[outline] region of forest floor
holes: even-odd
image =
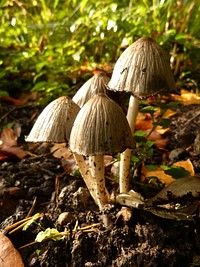
[[[12,242],[20,253],[26,267],[46,266],[57,267],[71,266],[75,267],[126,266],[143,266],[147,267],[166,266],[200,266],[200,227],[198,215],[191,220],[172,220],[159,217],[147,211],[130,208],[131,214],[129,220],[123,220],[123,216],[118,216],[122,206],[114,203],[107,206],[107,212],[112,222],[110,227],[104,227],[102,223],[102,216],[90,195],[80,175],[72,175],[71,172],[74,168],[73,158],[56,157],[52,150],[52,144],[26,144],[23,137],[28,134],[32,126],[33,118],[38,116],[39,110],[31,105],[16,107],[5,102],[2,105],[1,123],[6,126],[11,121],[15,129],[15,136],[18,136],[17,147],[26,152],[19,157],[19,151],[2,153],[0,168],[0,228]],[[155,147],[155,153],[154,164],[160,164],[165,155],[166,165],[181,161],[190,160],[193,166],[195,175],[200,175],[200,156],[199,152],[200,142],[200,104],[183,105],[179,104],[173,108],[176,113],[172,116],[170,130],[164,134],[167,139],[167,146],[161,150]],[[65,232],[65,238],[47,239],[42,242],[32,243],[39,231],[56,228],[60,232]],[[26,229],[16,228],[15,223],[39,213],[35,221]],[[111,182],[108,178],[106,182],[110,191]],[[112,182],[116,189],[118,185]],[[15,231],[11,233],[12,226]]]

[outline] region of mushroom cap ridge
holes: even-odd
[[[148,37],[142,37],[135,42],[126,49],[121,55],[117,61],[115,65],[111,79],[108,85],[108,89],[118,91],[124,91],[128,92],[137,97],[142,98],[154,95],[161,91],[169,89],[175,89],[175,83],[172,72],[170,67],[169,58],[165,53],[165,51],[152,39]]]
[[[104,93],[106,94],[108,90],[107,89],[107,85],[110,79],[106,75],[99,73],[101,74],[96,74],[84,83],[76,93],[72,99],[75,103],[79,105],[79,107],[82,107],[90,98],[96,94],[100,93]]]
[[[120,106],[104,94],[97,94],[90,99],[82,108],[79,112],[74,122],[71,133],[70,138],[70,149],[75,152],[81,155],[90,156],[95,155],[112,154],[124,151],[127,148],[133,148],[133,139],[130,128],[125,115],[123,111]]]
[[[69,139],[72,126],[76,116],[80,109],[78,105],[73,102],[68,96],[62,96],[53,101],[47,105],[37,119],[30,133],[26,138],[26,142],[67,142]]]

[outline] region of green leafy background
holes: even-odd
[[[192,84],[198,92],[199,80],[199,63],[200,45],[199,34],[200,8],[199,1],[191,0],[185,1],[163,0],[130,0],[114,1],[106,0],[102,1],[84,0],[80,1],[76,0],[31,0],[27,1],[17,0],[0,0],[0,7],[0,95],[7,95],[18,96],[21,92],[30,90],[39,92],[43,100],[48,101],[63,94],[73,94],[74,90],[73,85],[77,84],[80,78],[87,78],[87,71],[97,68],[101,68],[107,65],[113,66],[122,51],[129,45],[140,37],[149,36],[156,40],[171,56],[171,63],[176,79],[180,86]]]

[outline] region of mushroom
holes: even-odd
[[[105,75],[101,73],[100,74],[96,74],[83,84],[83,85],[76,93],[72,99],[80,108],[93,96],[96,94],[100,93],[104,93],[107,94],[107,85],[110,79]]]
[[[74,120],[80,109],[77,104],[74,103],[70,98],[66,96],[62,96],[48,104],[39,116],[36,121],[30,133],[26,138],[26,142],[60,142],[60,143],[68,141],[70,136],[71,130]]]
[[[136,118],[139,106],[139,99],[145,98],[157,94],[157,93],[167,89],[175,89],[175,84],[168,57],[163,50],[155,41],[148,37],[142,37],[127,48],[120,56],[115,65],[111,79],[108,85],[108,90],[123,91],[131,93],[127,114],[127,119],[129,123],[132,133],[134,132]],[[131,150],[127,149],[121,156],[120,163],[120,192],[129,192],[129,178]]]
[[[95,95],[82,107],[75,120],[72,129],[69,142],[71,151],[80,155],[89,156],[91,172],[94,180],[94,187],[92,190],[96,190],[97,202],[101,211],[106,203],[110,202],[106,193],[104,170],[104,154],[112,154],[124,151],[127,147],[132,148],[133,144],[132,134],[125,115],[121,107],[106,95],[101,93]]]
[[[68,96],[63,96],[53,101],[48,105],[46,107],[39,116],[34,125],[30,133],[26,138],[26,142],[57,142],[59,143],[68,142],[73,124],[76,117],[80,109],[78,105],[73,102]],[[78,166],[81,174],[88,188],[92,195],[93,198],[97,203],[95,193],[93,190],[91,193],[91,189],[93,186],[93,180],[91,174],[85,161],[83,156],[74,153],[73,155]]]

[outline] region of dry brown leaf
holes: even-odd
[[[27,152],[25,151],[17,145],[17,138],[14,133],[12,129],[10,128],[5,128],[2,132],[0,136],[0,150],[1,154],[4,154],[8,157],[9,156],[15,156],[21,159],[25,157],[27,154]],[[3,158],[2,156],[1,158]]]
[[[61,159],[61,164],[65,171],[65,172],[70,174],[71,173],[78,168],[77,167],[77,166],[73,156],[73,154],[66,145],[66,143],[56,143],[52,146],[51,151],[52,153],[54,150],[53,156]]]
[[[13,104],[17,106],[23,106],[24,105],[24,101],[17,99],[14,98],[9,96],[2,96],[1,98],[0,96],[0,100]]]
[[[142,172],[143,173],[143,177],[142,179],[144,182],[145,178],[147,178],[153,176],[157,177],[162,183],[167,185],[175,181],[176,180],[169,175],[165,174],[164,170],[160,168],[157,169],[153,171],[149,171],[149,173],[144,165]],[[185,170],[189,171],[191,176],[195,176],[193,175],[195,174],[193,166],[190,160],[189,159],[185,161],[180,161],[173,164],[173,166],[180,166],[184,168]]]
[[[0,267],[24,267],[24,265],[21,256],[18,251],[15,248],[9,239],[1,232],[0,233]]]
[[[61,158],[59,159],[63,158],[67,159],[71,158],[72,154],[72,153],[66,145],[66,143],[55,143],[51,148],[50,150],[52,154],[53,151],[53,156],[57,158]]]
[[[150,140],[156,141],[154,143],[154,144],[157,148],[162,150],[165,149],[166,146],[168,141],[165,137],[164,139],[161,134],[157,131],[153,131],[147,139]],[[147,133],[151,131],[149,130],[147,130]]]

